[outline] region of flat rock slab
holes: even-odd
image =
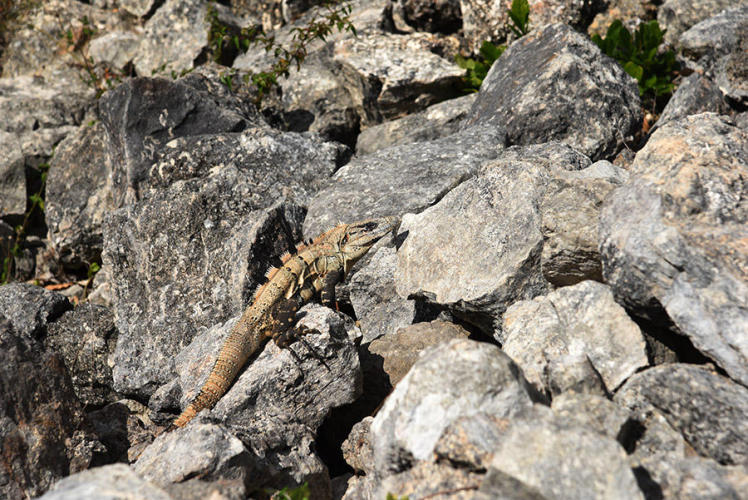
[[[748,252],[748,185],[748,134],[716,114],[706,113],[668,122],[656,131],[643,149],[638,152],[631,170],[631,180],[610,194],[601,212],[600,229],[603,274],[618,299],[635,314],[655,320],[665,313],[678,333],[686,335],[697,349],[713,360],[738,382],[748,386],[748,272],[744,259]]]
[[[669,364],[652,368],[634,376],[620,389],[615,399],[619,404],[640,412],[655,409],[663,414],[669,424],[681,433],[692,447],[700,454],[714,459],[723,464],[748,464],[748,389],[702,367],[684,364]]]
[[[406,212],[418,212],[435,203],[456,186],[474,174],[482,164],[497,157],[503,149],[504,135],[494,128],[476,127],[437,140],[385,149],[353,160],[335,173],[328,185],[311,200],[304,226],[304,236],[309,238],[331,228],[341,221],[349,223],[377,216],[400,215]]]
[[[65,478],[57,483],[53,489],[39,498],[46,500],[78,500],[84,498],[95,498],[111,500],[173,500],[173,498],[163,490],[142,478],[126,464],[112,464],[84,471]]]
[[[612,293],[606,285],[592,281],[585,281],[576,285],[558,289],[545,296],[513,304],[504,314],[503,349],[522,369],[527,379],[543,392],[555,395],[571,389],[581,392],[597,392],[601,395],[613,392],[629,377],[647,364],[646,344],[639,328],[615,301]]]
[[[506,128],[509,144],[526,145],[558,140],[567,143],[595,161],[613,156],[623,145],[623,141],[638,131],[642,118],[637,84],[616,62],[601,53],[598,47],[585,36],[562,24],[553,24],[531,32],[510,46],[492,67],[482,85],[478,96],[465,122],[465,126],[490,123]]]
[[[657,14],[657,20],[661,29],[665,30],[665,42],[672,44],[676,43],[680,35],[694,25],[717,14],[726,9],[735,5],[734,0],[666,0],[659,8]]]

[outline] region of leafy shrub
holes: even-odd
[[[675,87],[673,81],[679,67],[672,50],[660,52],[659,47],[663,40],[664,31],[660,29],[658,22],[654,20],[640,24],[637,30],[633,36],[620,20],[616,20],[610,26],[604,39],[597,34],[592,36],[592,40],[600,47],[603,52],[617,61],[627,73],[637,80],[641,96],[655,99],[660,96],[665,96],[671,94]]]

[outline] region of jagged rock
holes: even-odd
[[[101,32],[125,27],[128,22],[124,16],[110,10],[105,10],[74,0],[48,0],[43,2],[23,4],[27,9],[22,15],[23,21],[10,36],[3,54],[2,73],[4,77],[16,77],[22,75],[48,75],[52,73],[65,74],[65,78],[80,83],[79,78],[89,77],[82,68],[85,50],[81,50],[87,38],[83,32],[85,28],[92,31]]]
[[[419,323],[399,329],[395,332],[387,334],[371,342],[368,350],[373,354],[379,356],[383,359],[382,367],[389,379],[390,387],[396,386],[408,372],[418,359],[420,355],[425,349],[457,339],[466,339],[469,334],[465,329],[455,324],[442,321],[434,321],[427,323]]]
[[[147,398],[157,386],[165,382],[173,362],[173,356],[202,329],[223,321],[243,310],[255,286],[264,280],[264,273],[271,263],[271,258],[282,254],[291,242],[300,240],[300,226],[303,213],[297,205],[281,201],[274,207],[266,210],[258,209],[245,194],[253,191],[245,177],[235,170],[226,169],[208,178],[176,183],[136,206],[129,206],[114,212],[104,225],[104,263],[112,266],[111,286],[117,328],[119,335],[114,355],[113,377],[116,391]]]
[[[748,50],[748,42],[745,42],[745,36],[744,37],[741,49],[720,59],[717,64],[715,70],[715,80],[721,91],[729,98],[740,104],[745,104],[748,100],[748,85],[745,78],[748,71],[748,56],[745,55]],[[748,20],[744,25],[743,36],[748,35]]]
[[[748,138],[745,132],[717,115],[706,113],[666,123],[655,132],[643,149],[638,152],[631,171],[632,179],[608,197],[601,212],[600,228],[603,275],[619,301],[634,313],[654,321],[663,321],[663,311],[673,323],[673,332],[686,335],[697,349],[717,363],[735,380],[748,386],[748,346],[744,328],[748,321],[748,278],[744,264],[747,211],[743,200],[745,188],[743,180],[748,176]]]
[[[592,21],[596,14],[609,9],[609,0],[529,0],[530,13],[529,14],[529,21],[532,28],[542,27],[547,24],[558,23],[563,23],[570,26],[579,31],[585,32]]]
[[[473,127],[465,131],[432,141],[390,148],[353,160],[335,173],[328,185],[311,200],[307,217],[304,224],[304,237],[312,237],[331,227],[341,220],[347,222],[385,215],[398,215],[408,212],[418,212],[438,201],[450,190],[475,173],[484,162],[496,158],[503,148],[503,134],[492,127]]]
[[[595,34],[605,37],[608,29],[612,22],[617,19],[623,21],[624,24],[631,32],[639,21],[652,19],[656,14],[658,0],[609,0],[605,9],[594,17],[587,30],[590,35]]]
[[[422,297],[447,309],[493,335],[501,329],[500,316],[511,303],[543,294],[549,287],[541,272],[540,259],[543,246],[542,219],[538,206],[552,178],[589,166],[589,159],[564,144],[550,143],[536,146],[510,148],[496,161],[488,163],[483,167],[480,175],[463,183],[451,191],[437,204],[416,215],[405,215],[398,233],[408,235],[398,251],[398,267],[395,280],[398,293],[403,297]]]
[[[20,142],[16,134],[11,133],[0,130],[0,158],[4,159],[0,163],[0,215],[15,214],[23,214],[26,209],[27,197],[26,188],[25,165],[24,157]]]
[[[95,64],[100,64],[112,69],[122,70],[133,60],[137,53],[141,42],[141,36],[131,31],[112,31],[94,39],[90,42],[88,51],[90,56]]]
[[[725,464],[745,464],[748,460],[748,422],[744,417],[748,412],[748,389],[725,378],[696,365],[670,364],[652,368],[634,376],[623,386],[616,396],[617,403],[639,412],[646,412],[655,409],[663,414],[670,425],[679,431],[697,452]]]
[[[530,406],[533,400],[537,398],[514,363],[496,347],[468,340],[455,340],[424,350],[418,361],[396,387],[372,422],[371,431],[374,448],[375,472],[380,475],[395,473],[408,469],[415,461],[429,459],[443,430],[454,421],[479,412],[487,412],[500,417],[508,417]]]
[[[167,488],[171,483],[182,483],[198,477],[202,481],[221,483],[238,483],[241,487],[255,471],[255,458],[249,453],[240,440],[219,425],[194,423],[195,424],[167,433],[162,434],[147,448],[143,452],[133,466],[133,470],[147,480],[161,487]]]
[[[76,268],[100,261],[103,240],[101,226],[104,217],[114,208],[108,176],[113,170],[107,150],[107,138],[104,126],[99,120],[94,123],[84,124],[60,143],[51,162],[46,187],[46,200],[45,217],[49,230],[50,241],[60,261],[67,266]]]
[[[156,0],[117,0],[120,7],[131,14],[138,17],[142,17],[147,15],[151,10],[156,2]]]
[[[208,3],[202,0],[167,0],[145,24],[143,37],[133,62],[138,76],[149,77],[155,74],[170,74],[174,72],[178,75],[193,68],[195,62],[208,45],[210,26],[208,15]]]
[[[495,470],[512,477],[547,498],[619,498],[644,499],[629,465],[624,449],[614,440],[582,427],[575,426],[558,417],[538,421],[533,419],[517,419],[511,422],[496,449],[488,474]]]
[[[495,43],[504,40],[510,32],[508,25],[509,19],[507,5],[503,0],[460,0],[463,26],[463,35],[471,52],[476,54],[484,41],[491,41]]]
[[[509,144],[531,144],[557,140],[565,142],[594,160],[610,158],[638,131],[642,118],[638,90],[636,84],[615,61],[603,55],[593,42],[566,25],[554,24],[532,32],[511,45],[493,66],[484,80],[477,98],[465,122],[466,127],[477,123],[491,123],[498,127],[506,128]]]
[[[112,370],[109,362],[115,346],[117,335],[111,311],[104,307],[87,304],[82,304],[75,309],[64,314],[54,323],[49,326],[44,345],[61,356],[68,370],[76,394],[84,405],[99,406],[113,401],[117,395],[113,389]]]
[[[509,307],[504,315],[504,325],[501,338],[502,348],[522,369],[528,381],[543,393],[555,395],[570,389],[601,394],[611,393],[640,368],[647,366],[646,344],[639,328],[627,315],[624,309],[615,302],[611,291],[607,286],[593,281],[586,281],[575,285],[558,289],[543,297],[537,297],[531,301],[520,301]]]
[[[541,230],[544,240],[541,262],[543,277],[555,286],[567,286],[587,280],[602,281],[602,266],[600,261],[598,225],[599,213],[604,199],[613,189],[622,184],[629,175],[626,171],[603,160],[579,171],[561,172],[551,180],[540,204],[542,220]]]
[[[335,43],[333,61],[340,66],[347,87],[351,89],[353,100],[362,106],[369,121],[378,122],[380,116],[390,119],[424,109],[430,105],[459,95],[464,70],[455,64],[431,52],[428,47],[429,37],[424,34],[398,35],[381,34],[345,39]]]
[[[416,314],[416,307],[414,301],[402,299],[394,290],[394,275],[396,268],[396,253],[393,247],[382,246],[377,249],[372,249],[363,265],[359,265],[357,271],[350,280],[347,289],[351,303],[363,334],[363,343],[368,343],[377,338],[389,333],[394,333],[397,329],[412,324]]]
[[[106,448],[106,453],[101,463],[108,463],[119,462],[132,463],[152,441],[157,430],[150,418],[148,408],[133,400],[122,399],[87,414],[87,418],[95,431],[98,438]]]
[[[467,114],[478,94],[470,94],[465,96],[441,102],[430,106],[421,112],[415,113],[377,125],[372,126],[364,130],[359,134],[356,145],[356,152],[359,157],[388,147],[432,140],[453,134],[458,131],[462,120]]]
[[[26,292],[19,295],[16,291],[6,294],[7,290],[20,290],[22,285],[6,285],[1,287],[2,299],[0,318],[0,400],[4,402],[0,407],[0,451],[3,457],[3,465],[0,469],[0,496],[11,500],[28,498],[40,495],[57,480],[90,464],[95,447],[82,431],[84,415],[62,361],[58,356],[44,350],[42,344],[33,338],[50,318],[49,299],[43,300]],[[25,317],[19,318],[21,312]]]
[[[674,45],[680,35],[694,25],[705,19],[707,19],[725,9],[734,5],[734,0],[666,0],[658,9],[657,19],[661,29],[665,30],[664,41]]]
[[[124,464],[113,464],[81,472],[70,476],[58,482],[51,491],[42,496],[39,500],[78,500],[82,498],[104,498],[114,500],[172,500],[172,497],[163,490],[141,478],[128,466]]]
[[[730,109],[718,87],[711,79],[698,73],[693,73],[683,80],[666,105],[654,127],[659,127],[670,121],[705,112],[714,112],[718,114],[728,114]]]
[[[385,498],[390,493],[397,498],[403,496],[414,500],[431,496],[443,492],[452,492],[447,497],[456,500],[469,500],[475,498],[474,493],[480,485],[482,476],[472,472],[457,468],[453,468],[446,464],[420,462],[413,467],[401,472],[389,476],[382,480],[371,499]]]
[[[576,393],[571,390],[554,397],[552,404],[552,410],[557,417],[581,428],[589,429],[611,438],[617,439],[624,447],[633,436],[634,430],[631,424],[632,420],[630,412],[606,398],[598,395]]]
[[[349,435],[342,445],[341,449],[345,460],[352,467],[354,471],[367,474],[373,471],[373,446],[370,439],[370,427],[374,417],[368,416],[354,425]]]
[[[748,5],[739,5],[720,11],[716,10],[711,17],[698,17],[699,22],[695,24],[679,36],[678,41],[683,55],[687,57],[690,62],[694,62],[701,68],[708,70],[712,68],[716,62],[724,56],[741,50],[741,43],[745,38],[748,27]],[[708,7],[710,2],[694,4],[694,8]]]
[[[392,2],[393,17],[398,16],[409,27],[418,31],[447,34],[454,33],[462,27],[461,1],[457,0],[439,0],[435,1],[423,0],[396,0]]]
[[[126,201],[131,203],[137,199],[147,170],[163,151],[166,143],[179,137],[241,131],[251,125],[260,125],[262,121],[253,107],[236,96],[230,94],[224,86],[195,73],[177,81],[154,78],[138,78],[129,80],[103,96],[99,103],[99,112],[108,135],[112,166],[112,194],[115,205],[119,207]]]
[[[46,334],[48,324],[57,320],[67,311],[73,308],[70,302],[61,295],[38,286],[18,283],[11,283],[0,286],[0,311],[11,323],[15,332],[25,338],[42,339]]]
[[[326,308],[307,306],[301,310],[299,324],[322,333],[307,336],[282,351],[272,341],[255,357],[226,394],[206,417],[209,421],[223,424],[235,435],[241,439],[254,456],[259,457],[258,473],[251,476],[252,487],[262,486],[266,483],[279,487],[294,482],[309,482],[311,488],[320,495],[312,498],[327,498],[330,487],[326,468],[314,452],[315,433],[331,409],[354,401],[361,391],[361,373],[355,346],[351,337],[357,334],[351,321]],[[224,325],[218,338],[201,335],[179,356],[188,360],[176,363],[181,378],[176,383],[182,387],[182,408],[194,397],[211,370],[222,343],[233,322]],[[159,394],[170,392],[168,385]]]

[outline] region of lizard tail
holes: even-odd
[[[169,428],[182,427],[190,421],[202,410],[212,408],[226,392],[247,360],[263,343],[265,339],[255,335],[247,335],[242,325],[237,324],[225,342],[207,380],[197,396],[172,424]]]

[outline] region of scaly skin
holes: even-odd
[[[328,302],[335,283],[382,237],[392,230],[397,224],[398,220],[392,216],[349,224],[342,224],[321,235],[307,246],[301,244],[297,249],[298,254],[284,256],[282,267],[268,271],[268,281],[258,289],[253,302],[245,311],[226,339],[210,374],[198,395],[169,428],[183,427],[203,409],[212,408],[226,392],[248,359],[272,336],[280,346],[288,342],[287,333],[293,321],[293,315],[298,307],[307,302],[318,292],[322,295],[323,303]]]

